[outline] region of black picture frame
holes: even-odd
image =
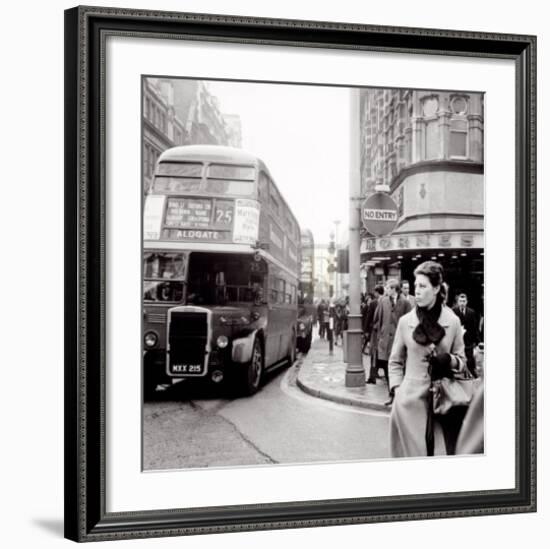
[[[89,541],[305,527],[536,511],[536,37],[532,36],[302,21],[90,7],[78,7],[65,11],[65,537],[77,541]],[[516,293],[516,426],[516,485],[514,489],[411,496],[328,500],[117,513],[105,512],[105,289],[105,199],[104,108],[105,65],[104,46],[107,35],[188,38],[212,41],[322,48],[334,48],[430,55],[453,55],[514,60],[516,77],[516,241],[515,245]]]

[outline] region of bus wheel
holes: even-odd
[[[262,347],[259,339],[255,339],[251,359],[244,370],[244,378],[243,388],[246,395],[254,395],[259,389],[263,373],[263,364],[264,360]]]
[[[288,366],[292,366],[294,363],[296,358],[296,354],[297,340],[295,332],[292,333],[289,351],[288,355]]]

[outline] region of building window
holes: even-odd
[[[468,105],[467,97],[459,95],[452,97],[450,102],[451,112],[450,128],[449,153],[451,158],[468,158],[468,121],[467,119]]]
[[[440,139],[438,123],[437,120],[432,120],[426,124],[425,131],[425,159],[430,160],[437,159],[439,156]]]
[[[467,158],[468,153],[467,148],[467,138],[468,134],[467,125],[467,120],[455,119],[451,119],[450,126],[450,157]]]

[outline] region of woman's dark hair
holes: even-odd
[[[439,286],[440,288],[438,295],[443,303],[445,302],[447,295],[447,290],[443,282],[443,270],[442,265],[434,261],[425,261],[419,265],[414,271],[414,275],[425,275],[429,280],[432,286]]]

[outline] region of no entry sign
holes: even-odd
[[[385,236],[389,234],[394,230],[398,220],[398,208],[396,202],[387,194],[380,191],[369,196],[363,203],[361,209],[361,216],[363,224],[369,233],[376,236]]]

